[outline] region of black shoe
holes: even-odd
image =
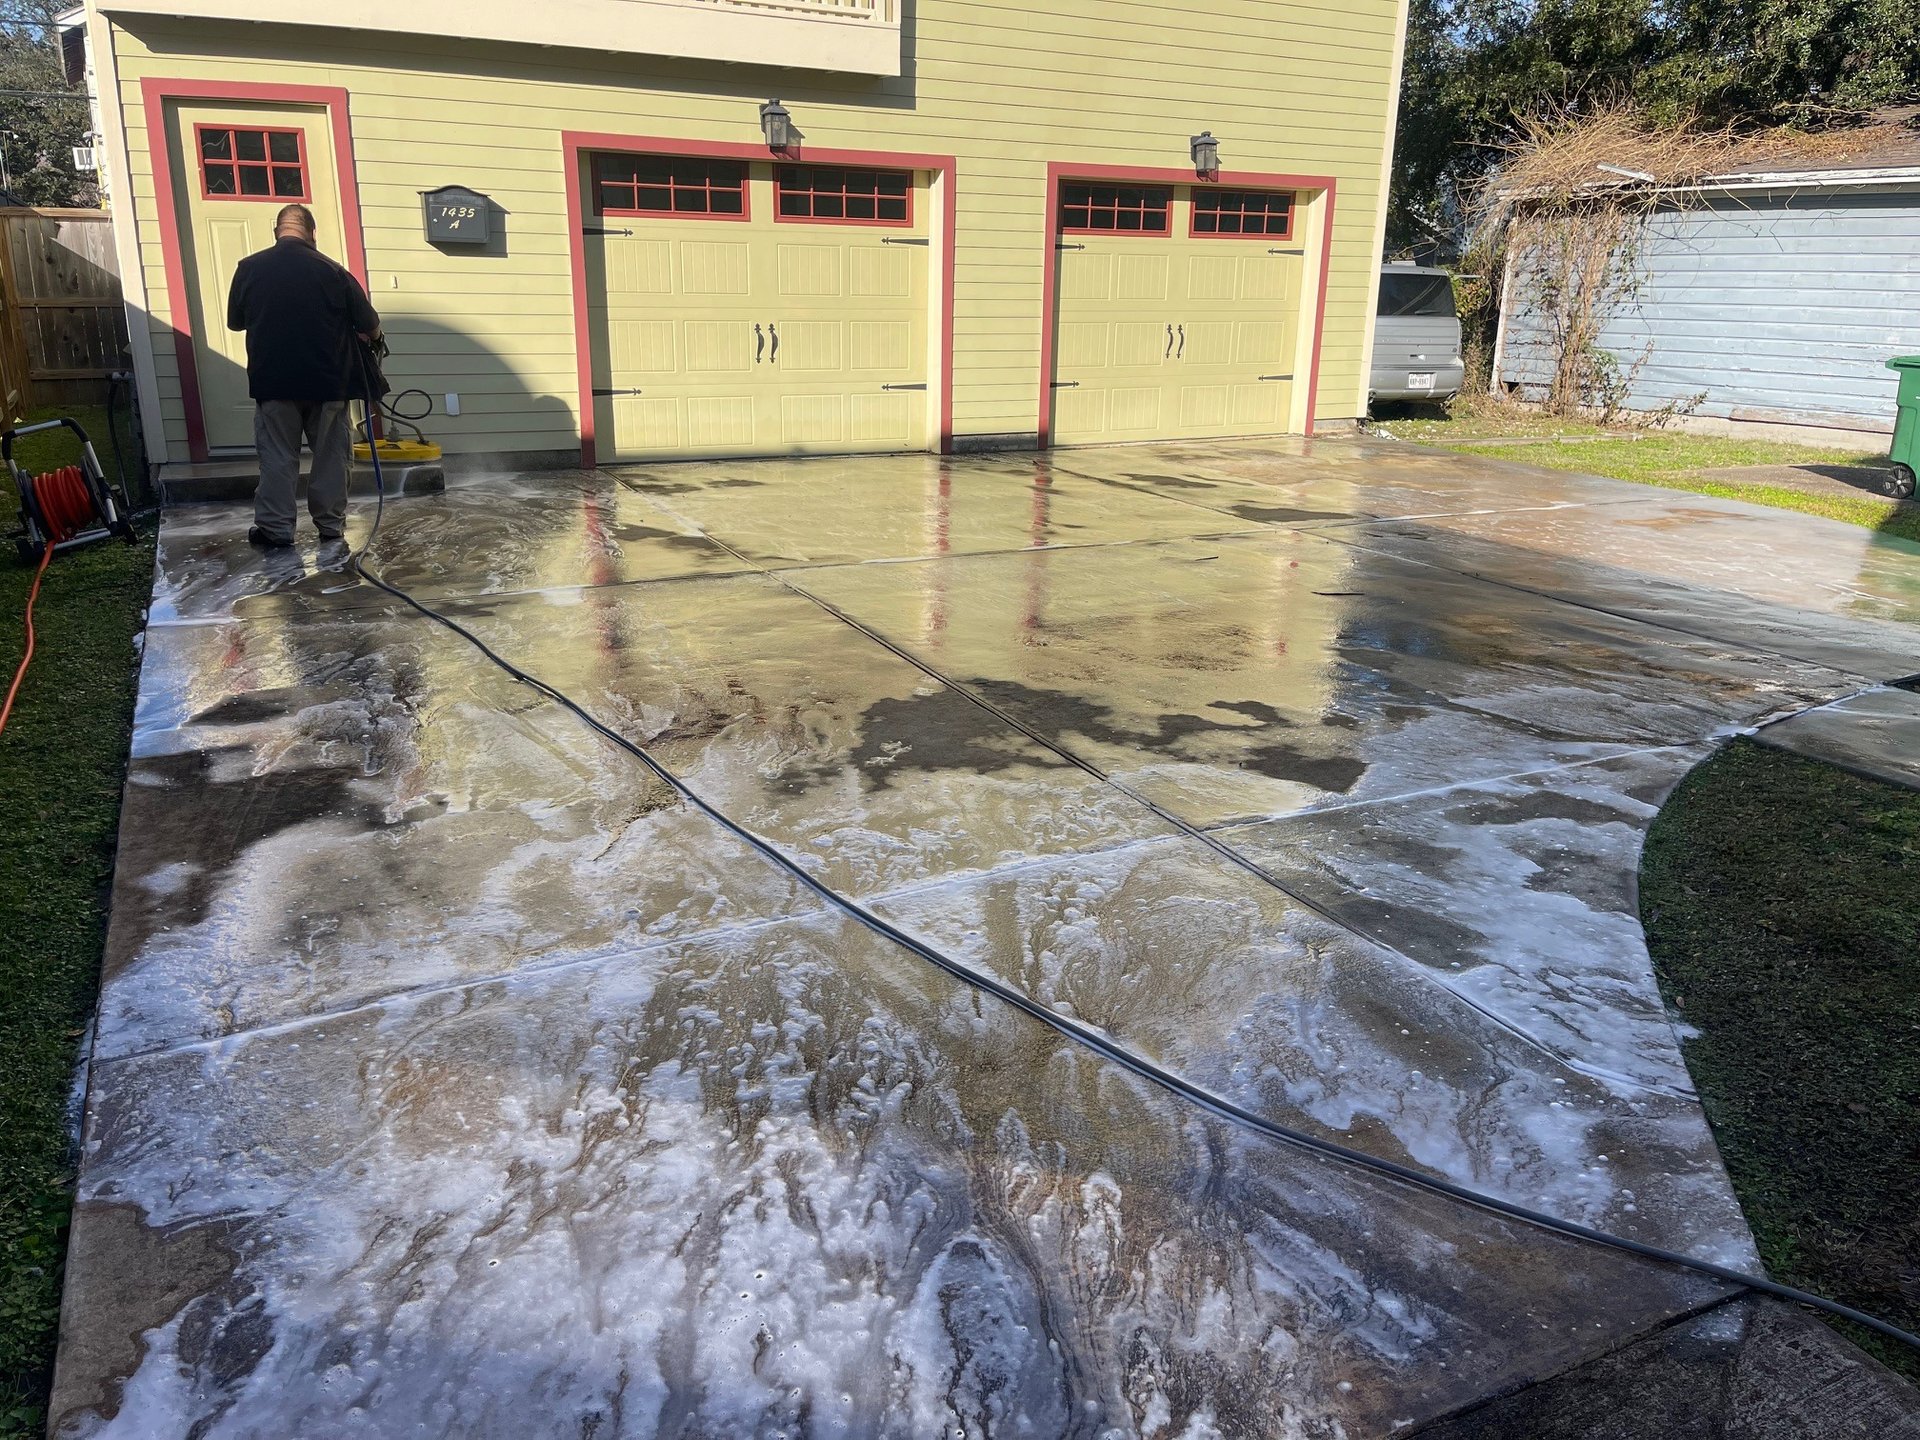
[[[255,525],[249,529],[247,537],[249,544],[262,549],[278,549],[291,547],[294,543],[291,537],[285,538],[276,537]]]
[[[319,530],[318,534],[321,541],[326,542],[336,542],[344,539],[344,532],[340,530]]]

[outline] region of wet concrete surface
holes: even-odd
[[[175,513],[163,531],[94,1054],[56,1409],[59,1435],[1391,1435],[1567,1367],[1715,1298],[1714,1286],[1375,1178],[1216,1120],[856,924],[557,706],[318,552],[259,557],[236,507]],[[957,460],[899,456],[479,478],[389,507],[372,562],[650,752],[801,870],[980,972],[1267,1118],[1569,1218],[1740,1265],[1753,1253],[1651,979],[1632,900],[1641,836],[1663,796],[1725,733],[1920,670],[1920,556],[1831,524],[1365,441],[1150,447]]]
[[[1223,838],[1325,912],[1416,961],[1431,978],[1585,1073],[1683,1095],[1691,1092],[1662,1003],[1645,982],[1645,959],[1635,884],[1642,835],[1669,791],[1709,750],[1694,745],[1639,751],[1620,758],[1266,822],[1229,831]]]
[[[380,536],[381,574],[421,598],[522,593],[555,587],[590,586],[751,570],[752,566],[596,475],[567,470],[489,476],[450,486],[441,496],[397,498],[386,513]],[[348,547],[317,544],[303,527],[298,548],[248,554],[235,551],[230,506],[206,505],[172,510],[162,531],[152,619],[156,622],[387,605],[389,597],[342,574]],[[375,517],[374,505],[355,499],[345,536],[348,546],[362,546]]]
[[[1796,714],[1758,731],[1754,737],[1762,744],[1843,767],[1868,777],[1920,789],[1920,695],[1913,688],[1879,687],[1848,696],[1832,704]]]
[[[1871,678],[1897,674],[1912,661],[1911,627],[1920,611],[1920,544],[1863,529],[1709,497],[1657,493],[1622,504],[1560,509],[1543,513],[1480,511],[1368,526],[1325,527],[1324,533],[1345,543],[1480,577],[1726,643],[1825,664]]]

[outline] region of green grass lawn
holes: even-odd
[[[0,1437],[39,1440],[55,1345],[61,1266],[72,1193],[68,1124],[75,1060],[95,996],[136,676],[135,644],[151,587],[152,545],[145,537],[133,547],[116,540],[54,558],[37,605],[39,644],[7,730],[0,737],[0,948],[0,1019]],[[33,571],[18,560],[10,541],[0,553],[0,688],[10,681],[22,651],[21,613]],[[17,453],[36,472],[76,460],[76,447],[65,433],[22,440]],[[75,416],[90,429],[110,473],[114,465],[104,439],[104,414],[83,411]],[[11,528],[15,509],[11,482],[0,483],[0,528]]]
[[[1821,464],[1854,465],[1884,460],[1882,452],[1846,452],[1771,441],[1729,438],[1669,431],[1607,432],[1589,422],[1560,420],[1516,407],[1474,406],[1456,416],[1438,413],[1389,419],[1371,428],[1394,437],[1473,455],[1723,497],[1835,519],[1905,539],[1920,541],[1920,505],[1900,504],[1866,494],[1843,496],[1802,491],[1784,486],[1734,482],[1707,472],[1740,466]],[[1567,444],[1491,445],[1481,442],[1498,437],[1567,440]]]
[[[1593,421],[1558,417],[1516,405],[1496,404],[1484,399],[1461,397],[1443,407],[1430,404],[1383,405],[1370,429],[1416,443],[1452,446],[1455,442],[1498,437],[1551,439],[1595,437],[1611,433]]]
[[[1651,827],[1641,874],[1641,912],[1663,992],[1676,1013],[1699,1032],[1683,1049],[1732,1179],[1771,1276],[1920,1331],[1920,1207],[1913,1203],[1920,1147],[1920,793],[1743,741],[1704,764],[1685,781]],[[1920,1381],[1920,1354],[1844,1323],[1839,1327],[1888,1364]]]

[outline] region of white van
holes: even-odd
[[[1464,381],[1460,324],[1455,310],[1451,277],[1444,270],[1405,263],[1386,263],[1381,272],[1368,401],[1444,400],[1456,394]]]

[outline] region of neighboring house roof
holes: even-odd
[[[1920,105],[1879,111],[1865,125],[1797,135],[1780,129],[1744,136],[1639,131],[1631,118],[1602,115],[1585,136],[1575,129],[1522,159],[1495,193],[1503,202],[1524,208],[1529,201],[1558,195],[1652,195],[1792,189],[1920,189]]]
[[[1837,158],[1799,157],[1790,152],[1705,177],[1706,184],[1801,181],[1812,184],[1911,177],[1920,180],[1920,131],[1909,114],[1901,114],[1900,121],[1907,127],[1905,134],[1884,134],[1863,150]]]

